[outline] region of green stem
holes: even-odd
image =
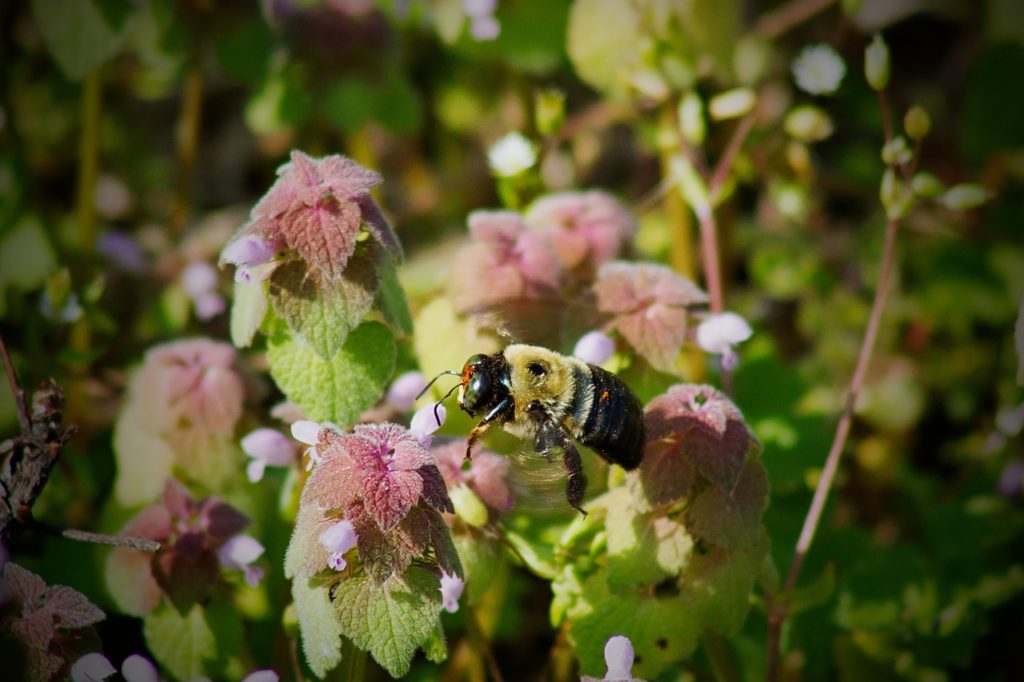
[[[673,269],[691,280],[696,280],[696,269],[694,253],[694,234],[693,223],[680,189],[673,182],[668,189],[665,199],[665,209],[670,232],[670,262]],[[671,174],[671,163],[675,150],[672,146],[666,145],[660,152],[661,171],[664,178],[669,178]],[[662,111],[661,124],[666,131],[673,131],[678,134],[676,122],[675,106],[666,106]]]
[[[716,633],[705,630],[702,636],[702,645],[711,665],[715,679],[719,682],[739,682],[740,677],[725,639]]]
[[[362,682],[365,676],[366,656],[366,652],[356,647],[352,641],[347,638],[343,638],[342,659],[341,673],[343,682]]]
[[[170,225],[172,235],[181,235],[187,223],[191,207],[192,192],[195,182],[195,167],[200,130],[204,81],[202,36],[199,36],[193,48],[185,77],[182,99],[182,106],[177,127],[177,150],[178,178],[177,191]]]
[[[81,107],[81,131],[79,151],[76,205],[76,219],[78,231],[78,246],[84,254],[93,250],[96,239],[95,208],[95,199],[98,171],[98,161],[100,141],[101,91],[101,67],[96,67],[87,75],[83,84]]]

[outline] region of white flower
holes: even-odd
[[[263,554],[266,549],[256,539],[248,535],[235,535],[221,546],[217,553],[219,559],[222,565],[229,569],[238,569],[242,570],[248,583],[255,587],[263,577],[264,573],[262,568],[250,565]]]
[[[247,475],[250,481],[254,483],[262,479],[266,466],[288,466],[293,462],[295,453],[294,444],[282,432],[269,428],[258,428],[241,439],[241,447],[246,454],[253,459],[247,465]]]
[[[455,613],[458,609],[458,601],[463,591],[464,585],[464,581],[456,575],[449,574],[445,571],[441,577],[441,584],[440,589],[442,596],[442,608],[450,613]]]
[[[427,384],[422,373],[415,371],[410,371],[399,376],[389,387],[386,397],[387,401],[397,410],[404,412],[411,410],[419,394],[425,390]]]
[[[337,572],[345,569],[347,565],[344,554],[357,544],[358,537],[351,522],[347,520],[342,520],[329,527],[320,534],[319,542],[332,552],[327,561],[328,566]]]
[[[441,403],[430,403],[417,410],[410,423],[409,432],[427,449],[430,445],[432,439],[431,435],[441,427],[446,419],[446,408]]]
[[[604,655],[607,668],[605,680],[633,680],[631,670],[635,657],[633,645],[627,637],[619,635],[608,638],[604,650]]]
[[[97,682],[105,679],[116,673],[116,669],[105,656],[99,653],[89,653],[78,659],[72,666],[70,671],[71,679],[75,682]]]
[[[320,457],[317,447],[319,440],[319,433],[321,429],[321,425],[315,422],[308,420],[300,420],[291,424],[290,430],[293,438],[309,446],[304,454],[309,456],[310,460],[307,465],[306,470],[311,470],[314,464],[320,463]]]
[[[122,675],[127,682],[159,682],[159,674],[154,664],[148,659],[138,654],[132,654],[123,661],[121,669]]]
[[[614,341],[605,334],[599,331],[591,331],[582,336],[574,347],[573,356],[592,364],[599,365],[608,360],[614,352],[615,346]]]
[[[257,670],[247,675],[241,682],[278,682],[279,677],[275,671],[268,669],[264,669],[262,670]]]
[[[488,161],[493,172],[500,177],[510,177],[515,176],[530,168],[536,163],[537,157],[533,144],[518,132],[510,132],[495,143],[488,152]]]
[[[738,362],[738,358],[733,347],[752,336],[752,330],[749,324],[738,314],[729,312],[719,314],[710,315],[698,326],[696,335],[698,345],[708,353],[722,354],[722,364],[724,369],[728,371],[734,368]]]
[[[806,92],[816,95],[823,94],[831,94],[837,90],[846,72],[845,64],[840,56],[830,47],[824,44],[805,47],[792,64],[792,72],[798,87]]]

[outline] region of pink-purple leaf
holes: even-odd
[[[552,245],[566,268],[575,271],[583,270],[581,276],[592,275],[599,265],[618,256],[624,247],[634,236],[636,229],[635,221],[626,208],[612,196],[600,191],[587,191],[550,194],[540,198],[531,205],[524,218],[525,222],[532,228],[550,232]]]
[[[369,232],[393,253],[398,252],[397,238],[368,196],[368,192],[382,180],[379,175],[342,156],[329,156],[319,160],[293,150],[290,162],[279,168],[277,181],[253,209],[251,222],[241,230],[236,240],[246,235],[254,235],[265,239],[278,240],[298,252],[304,261],[319,272],[327,281],[336,282],[342,275],[355,249],[356,239],[363,224],[365,211]]]
[[[89,626],[99,622],[105,618],[105,614],[84,595],[70,587],[57,585],[50,588],[47,595],[45,609],[53,614],[56,624],[61,627],[68,629],[75,629]]]
[[[679,384],[669,388],[667,392],[653,399],[645,409],[645,426],[649,442],[665,439],[674,441],[696,470],[713,484],[727,491],[731,491],[746,460],[747,455],[755,441],[738,408],[715,388],[705,385]]]
[[[248,517],[233,507],[216,498],[207,498],[200,506],[199,514],[201,527],[215,540],[225,540],[241,532],[250,525],[251,521]]]
[[[707,301],[706,295],[693,283],[665,266],[619,262],[609,262],[599,267],[598,278],[593,287],[596,296],[598,310],[610,316],[609,328],[617,330],[653,367],[664,371],[673,371],[676,358],[685,340],[690,307]]]
[[[642,512],[683,499],[689,492],[695,477],[694,467],[687,457],[683,454],[678,443],[674,440],[649,440],[646,446],[644,457],[638,470],[637,477],[631,480],[639,483],[639,490],[630,487]]]

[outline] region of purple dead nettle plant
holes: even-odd
[[[160,503],[144,508],[123,529],[123,534],[158,541],[162,547],[154,554],[128,548],[116,548],[108,554],[106,575],[108,587],[123,612],[142,616],[154,609],[165,595],[177,609],[184,611],[207,598],[220,583],[221,568],[229,572],[239,571],[249,585],[256,585],[263,576],[263,569],[254,563],[265,550],[256,539],[241,533],[251,521],[235,508],[214,497],[195,500],[181,484],[168,479]]]
[[[173,476],[216,491],[228,480],[236,476],[241,459],[234,430],[243,412],[244,383],[236,367],[237,353],[231,345],[203,338],[195,338],[158,345],[148,350],[143,364],[134,374],[129,385],[124,406],[115,425],[114,446],[118,470],[114,491],[118,502],[129,507],[150,502],[160,496],[166,479]]]
[[[471,526],[478,528],[496,520],[499,516],[511,510],[515,501],[507,480],[509,460],[486,450],[475,452],[469,466],[465,468],[466,439],[462,438],[439,444],[430,449],[435,458],[452,500],[456,516]]]
[[[593,289],[598,310],[607,317],[606,331],[616,331],[646,360],[655,368],[674,373],[676,359],[686,339],[686,333],[692,307],[707,303],[707,295],[692,282],[663,265],[614,261],[601,265]]]
[[[289,576],[310,578],[325,571],[334,572],[363,569],[377,584],[404,572],[415,558],[433,564],[439,578],[444,573],[461,577],[462,569],[441,513],[454,511],[441,474],[433,457],[420,440],[422,436],[398,425],[385,423],[356,425],[351,433],[343,433],[330,425],[321,425],[312,446],[316,463],[302,493],[296,525],[286,560],[286,572]]]
[[[0,577],[0,588],[8,600],[0,617],[0,631],[8,631],[23,647],[27,677],[34,680],[50,680],[61,674],[68,675],[68,665],[83,655],[99,648],[100,642],[93,626],[105,618],[105,614],[86,597],[72,588],[59,585],[50,586],[38,575],[12,562],[7,562]]]

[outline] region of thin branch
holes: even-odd
[[[715,167],[708,186],[709,197],[712,205],[716,204],[725,181],[732,168],[733,163],[747,136],[752,129],[757,114],[753,109],[741,119],[735,128],[723,153]]]
[[[481,627],[472,608],[467,604],[462,605],[464,620],[469,638],[477,654],[482,654],[493,682],[504,682],[499,668],[488,639]]]
[[[717,236],[717,224],[713,209],[710,205],[700,207],[695,207],[700,227],[702,256],[704,263],[705,279],[709,295],[711,312],[715,314],[720,313],[724,310],[724,300],[720,266],[719,261],[719,252]]]
[[[33,525],[46,533],[77,541],[139,550],[152,553],[157,552],[161,547],[160,543],[149,539],[133,536],[117,536],[72,529],[62,529],[37,521]]]
[[[777,38],[784,33],[830,7],[837,0],[792,0],[778,8],[761,16],[757,21],[755,27],[755,32],[763,38],[770,40]]]
[[[896,239],[899,223],[896,219],[890,219],[887,224],[885,242],[881,268],[868,323],[837,429],[798,540],[795,555],[784,584],[782,594],[787,595],[794,587],[807,554],[813,541],[832,486],[853,420],[853,411],[872,357],[892,275]],[[777,679],[779,635],[787,614],[785,602],[769,607],[768,658],[768,679]]]
[[[173,234],[179,235],[184,231],[190,211],[193,188],[195,180],[195,169],[199,137],[203,99],[204,76],[203,69],[203,36],[199,35],[193,47],[185,79],[182,103],[177,133],[178,184],[171,222],[171,230]]]
[[[31,434],[31,424],[25,400],[25,395],[18,382],[17,378],[6,344],[3,339],[2,335],[0,335],[0,352],[1,353],[7,380],[13,393],[21,431],[23,436],[27,436]]]

